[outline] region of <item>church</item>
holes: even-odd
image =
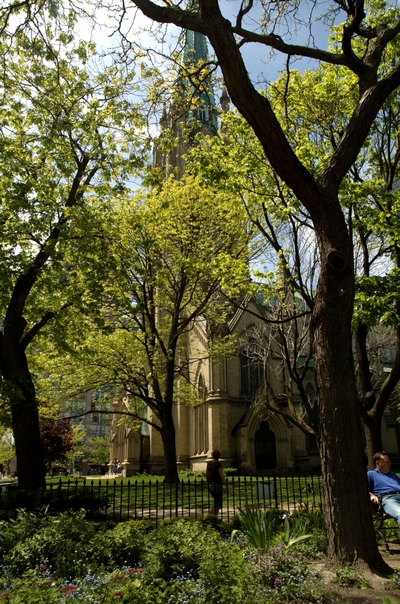
[[[319,469],[319,457],[314,436],[302,429],[286,415],[290,404],[296,409],[300,417],[306,418],[300,394],[289,382],[282,359],[272,342],[268,347],[268,354],[262,363],[248,354],[247,344],[256,329],[263,329],[267,340],[271,337],[265,325],[266,309],[262,301],[255,296],[249,296],[234,307],[225,324],[216,326],[203,317],[197,319],[187,343],[189,381],[196,386],[200,402],[195,405],[176,404],[174,408],[174,421],[176,433],[177,469],[204,470],[214,448],[222,450],[221,460],[225,468],[234,467],[245,473],[266,474],[273,472],[308,472]],[[111,426],[110,459],[119,459],[123,476],[131,476],[142,472],[161,473],[163,469],[163,448],[160,434],[154,427],[143,421],[132,426],[120,423],[118,413],[127,408],[127,398],[113,403],[115,412]],[[217,133],[218,113],[211,83],[206,90],[200,93],[194,114],[180,114],[174,109],[163,113],[160,128],[172,130],[179,144],[165,155],[155,146],[154,161],[167,175],[173,174],[178,178],[184,173],[184,155],[187,150],[187,144],[182,135],[182,124],[196,123],[196,132]],[[192,63],[208,60],[206,38],[198,32],[186,31],[185,36],[184,59]],[[397,453],[396,422],[387,410],[382,423],[382,434],[387,452]],[[236,354],[227,356],[209,354],[210,347],[220,335],[232,336],[237,343]],[[303,385],[308,398],[313,401],[315,392],[311,359],[307,359],[310,369]],[[219,100],[223,112],[229,107],[229,99],[225,91]],[[268,403],[272,392],[276,413]]]

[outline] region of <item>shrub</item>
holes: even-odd
[[[0,533],[1,537],[0,542],[0,555],[2,557],[21,541],[28,539],[39,531],[48,524],[49,520],[48,516],[44,514],[35,515],[35,514],[23,510],[19,510],[16,520],[2,521],[0,523]]]
[[[14,488],[9,492],[0,497],[0,510],[3,514],[3,517],[10,516],[10,513],[23,508],[27,511],[36,511],[44,509],[53,512],[59,512],[84,509],[93,517],[99,514],[106,506],[107,502],[105,496],[95,492],[84,486],[70,490],[58,488],[40,489],[32,491],[21,490]]]
[[[70,578],[79,577],[84,575],[90,563],[87,557],[88,545],[97,532],[96,524],[87,522],[84,510],[77,512],[66,512],[56,517],[48,516],[43,516],[44,524],[34,534],[30,534],[25,538],[20,539],[4,556],[3,563],[12,575],[19,575],[28,569],[33,569],[39,566],[51,567],[56,576]]]
[[[209,526],[187,519],[179,519],[165,525],[151,535],[151,546],[144,557],[144,567],[143,580],[145,585],[152,586],[153,593],[164,593],[166,598],[162,603],[175,604],[193,602],[197,604],[251,604],[260,600],[256,596],[257,588],[251,564],[246,561],[240,549],[221,539],[216,531]]]
[[[163,526],[151,535],[151,547],[144,557],[144,565],[146,569],[153,577],[163,579],[167,581],[178,575],[191,571],[197,572],[200,559],[210,543],[218,542],[218,533],[211,528],[203,526],[196,522],[189,519],[178,519]]]
[[[325,536],[317,534],[311,536],[308,540],[297,543],[294,547],[296,553],[300,554],[306,559],[310,560],[315,559],[326,554],[327,544]]]
[[[223,521],[220,516],[208,514],[208,515],[202,517],[197,521],[200,525],[213,528],[218,532],[221,536],[229,538],[233,530],[240,529],[241,526],[240,521],[237,515],[233,516],[233,517],[229,523]]]
[[[114,528],[98,533],[88,546],[91,551],[91,559],[98,565],[102,565],[107,568],[115,568],[116,565],[120,567],[129,566],[133,567],[139,563],[146,547],[146,540],[145,535],[149,531],[149,527],[154,527],[146,521],[139,521],[132,520],[118,524]]]
[[[203,588],[204,600],[207,604],[228,604],[255,603],[260,601],[260,594],[259,587],[252,569],[237,546],[233,546],[224,541],[220,541],[210,544],[200,561],[199,568],[199,574],[200,582]]]

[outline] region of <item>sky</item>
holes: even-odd
[[[139,41],[144,47],[157,49],[168,55],[175,47],[181,30],[173,25],[165,29],[164,44],[160,45],[155,36],[156,26],[131,4],[127,4],[128,8],[124,21],[124,32],[130,40]],[[243,46],[242,53],[248,71],[253,82],[258,83],[257,87],[265,87],[265,81],[275,81],[285,68],[286,57],[278,54],[272,57],[268,57],[269,48],[260,44],[252,43]],[[318,20],[318,11],[322,10],[323,4],[314,6],[314,1],[313,3],[307,1],[300,4],[304,7],[299,14],[297,31],[295,32],[289,27],[274,28],[274,32],[279,33],[286,42],[305,44],[310,43],[310,33],[308,23],[308,15],[310,8],[314,7],[314,24],[312,33],[314,44],[326,49],[327,43],[328,31],[321,20]],[[79,33],[85,38],[91,37],[96,43],[99,48],[108,49],[117,43],[117,38],[111,35],[115,30],[116,12],[111,20],[107,15],[107,10],[96,11],[96,18],[99,24],[93,31],[87,22],[81,21],[79,25]],[[221,0],[220,4],[223,15],[234,23],[236,12],[241,4],[236,0]],[[317,65],[316,61],[305,59],[294,59],[292,65],[302,71],[307,68],[314,69]],[[257,10],[253,18],[248,18],[245,25],[248,29],[257,30]],[[118,4],[114,1],[111,6],[113,11]]]

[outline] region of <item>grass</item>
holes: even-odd
[[[161,519],[168,517],[186,515],[189,511],[196,517],[200,516],[211,507],[212,501],[203,473],[199,473],[199,477],[190,475],[186,479],[184,471],[180,476],[180,482],[175,485],[164,484],[162,476],[141,475],[137,477],[125,478],[103,478],[99,477],[75,478],[62,478],[56,477],[47,479],[48,488],[54,491],[55,496],[59,489],[72,491],[84,488],[86,492],[106,498],[107,515],[114,518],[132,516],[156,516]],[[291,510],[306,506],[313,508],[319,508],[321,504],[321,484],[320,477],[296,476],[266,477],[228,476],[228,491],[223,491],[223,503],[224,513],[228,520],[240,508],[250,506],[255,508]],[[273,483],[276,495],[272,498],[258,498],[257,494],[263,482]]]

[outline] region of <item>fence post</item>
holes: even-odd
[[[273,475],[273,479],[275,498],[275,508],[278,509],[278,501],[277,484],[277,478],[276,473],[275,471]]]

